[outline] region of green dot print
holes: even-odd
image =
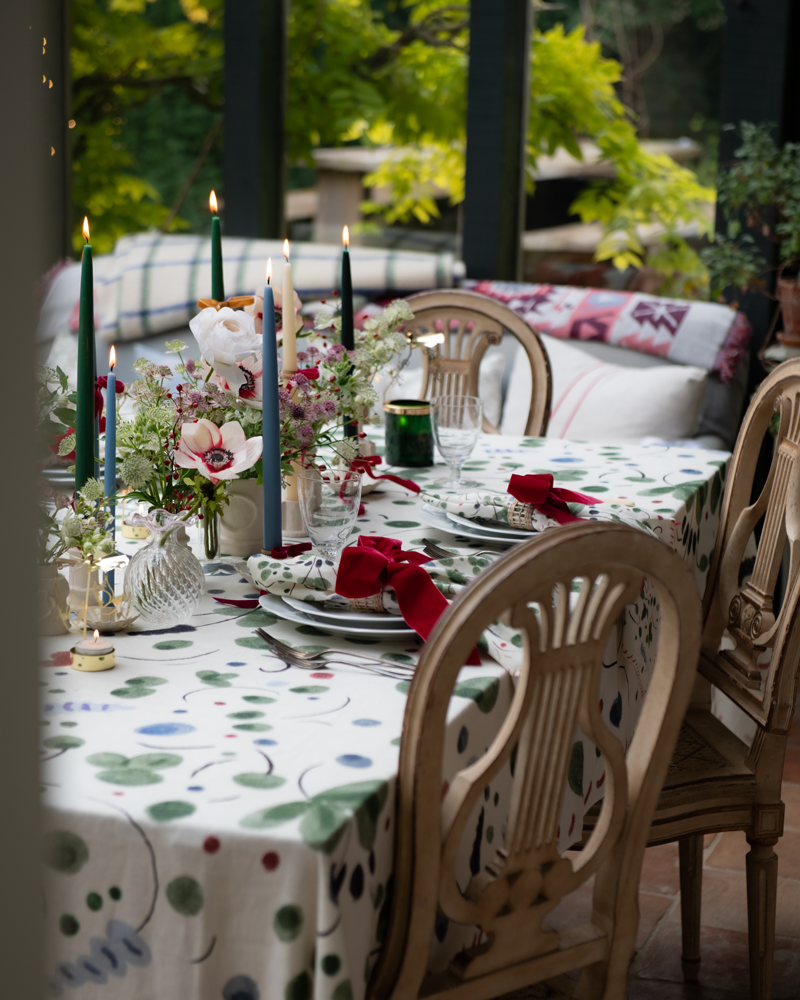
[[[352,987],[349,979],[338,984],[333,993],[332,1000],[352,1000]]]
[[[80,925],[77,919],[70,914],[63,914],[59,920],[59,929],[61,933],[67,936],[73,936],[78,933],[80,929]]]
[[[195,916],[201,911],[204,903],[204,897],[202,889],[198,882],[190,876],[184,875],[173,879],[167,887],[166,892],[167,898],[171,906],[179,913],[186,916]]]
[[[44,838],[44,860],[46,865],[53,870],[67,874],[75,874],[79,872],[89,858],[89,849],[84,840],[76,834],[68,831],[49,831]]]
[[[285,783],[285,779],[273,774],[244,773],[234,776],[234,780],[239,784],[248,787],[267,789],[281,786]]]
[[[86,898],[86,904],[89,909],[93,911],[99,911],[103,905],[102,896],[95,892],[90,892]]]
[[[289,942],[294,940],[299,934],[301,930],[303,921],[303,913],[301,907],[294,905],[285,905],[278,910],[274,919],[274,926],[277,937],[284,942]]]
[[[122,892],[120,888],[116,886],[109,887],[108,893],[111,899],[118,901],[122,898]]]
[[[173,801],[166,801],[154,804],[145,809],[150,818],[157,822],[167,822],[172,820],[179,819],[192,814],[195,810],[195,806],[187,802],[177,800]]]
[[[261,718],[265,715],[260,711],[238,711],[240,712],[228,713],[227,717],[230,718],[243,720]]]
[[[325,956],[324,956],[321,962],[322,971],[329,976],[333,976],[337,974],[341,967],[341,961],[338,955],[334,954],[330,954]]]
[[[284,994],[286,1000],[310,1000],[312,989],[312,983],[308,972],[302,972],[287,984]]]
[[[189,640],[168,640],[164,641],[158,642],[153,645],[153,649],[164,650],[171,650],[188,648],[192,646],[193,642]]]

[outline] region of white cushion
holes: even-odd
[[[504,355],[499,351],[492,351],[484,356],[479,367],[479,376],[478,393],[484,404],[484,416],[496,428],[500,422],[503,403],[502,386],[506,360]],[[418,399],[422,390],[422,367],[408,367],[403,370],[401,377],[402,381],[395,383],[387,390],[384,398],[386,402],[396,399]],[[386,381],[385,377],[375,384],[379,393],[383,392]]]
[[[671,364],[649,368],[628,368],[598,360],[558,338],[541,335],[551,366],[553,385],[551,414],[547,437],[606,442],[638,442],[649,436],[671,441],[693,436],[705,393],[707,371],[696,367]],[[500,427],[501,434],[524,435],[531,394],[531,373],[524,350],[520,347],[515,358]]]

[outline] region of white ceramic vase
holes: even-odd
[[[248,556],[261,552],[262,542],[262,531],[263,489],[254,479],[240,479],[231,482],[229,488],[230,503],[223,507],[220,526],[220,549],[222,554],[237,556]]]

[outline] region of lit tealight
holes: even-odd
[[[84,639],[77,643],[71,650],[71,665],[73,669],[84,672],[97,672],[112,669],[115,665],[115,648],[106,638],[100,639],[99,630],[95,630],[92,639]]]

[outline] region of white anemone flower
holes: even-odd
[[[214,307],[208,307],[196,315],[189,324],[199,346],[203,358],[229,385],[235,393],[246,380],[246,376],[239,367],[239,363],[261,349],[261,339],[256,331],[253,318],[245,312],[224,307],[217,311]]]
[[[239,473],[252,467],[262,454],[262,436],[247,439],[244,431],[238,421],[228,422],[219,427],[209,420],[202,418],[190,423],[184,423],[181,429],[181,438],[174,456],[175,464],[182,468],[195,468],[215,485],[219,480],[237,480]]]

